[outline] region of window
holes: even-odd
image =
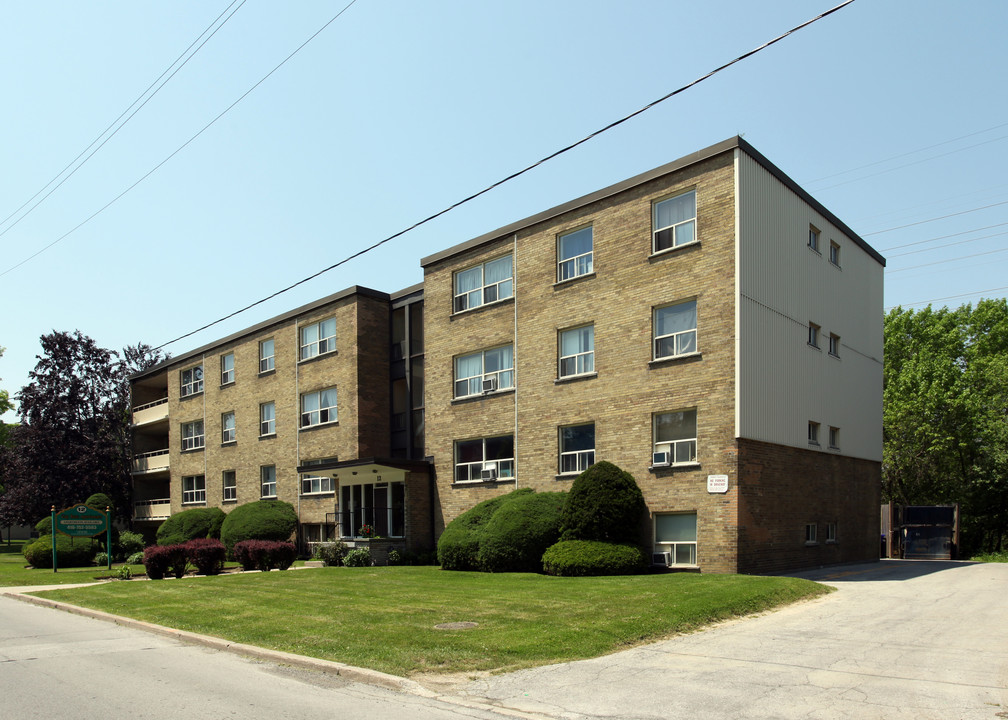
[[[695,190],[681,195],[653,203],[653,253],[681,246],[695,241],[696,197]]]
[[[224,502],[234,502],[237,500],[236,473],[234,470],[223,471],[222,479],[223,489],[223,496],[222,498]]]
[[[199,449],[204,447],[204,424],[202,420],[182,424],[182,451]]]
[[[203,369],[201,365],[181,371],[181,387],[180,394],[183,398],[203,392]]]
[[[560,282],[593,273],[593,230],[590,226],[573,232],[558,236],[558,273],[557,280]]]
[[[206,503],[205,476],[201,475],[198,476],[186,476],[182,478],[182,504]]]
[[[839,428],[835,427],[830,427],[828,437],[829,447],[833,449],[839,449]]]
[[[655,535],[655,552],[670,552],[670,565],[684,565],[695,566],[697,562],[697,518],[696,513],[686,513],[682,514],[656,514],[654,527]]]
[[[837,525],[834,521],[827,524],[827,532],[826,543],[837,543]]]
[[[806,544],[817,544],[817,527],[816,523],[808,523],[805,527],[805,540]]]
[[[335,351],[336,321],[334,317],[300,328],[300,359],[305,360],[316,356]]]
[[[829,262],[834,265],[838,267],[840,266],[840,246],[835,241],[831,241],[830,245],[829,256]]]
[[[561,331],[559,338],[559,365],[558,376],[562,378],[594,372],[594,328],[592,324],[578,328]]]
[[[560,458],[559,456],[560,474],[576,474],[582,472],[594,463],[595,451],[595,427],[593,423],[583,425],[563,427],[559,429]]]
[[[303,394],[301,398],[301,428],[309,427],[338,421],[337,410],[337,391],[335,387]]]
[[[810,322],[808,328],[808,345],[812,347],[819,348],[819,340],[820,326]]]
[[[221,366],[221,386],[235,382],[235,376],[234,361],[235,363],[234,353],[229,353],[222,356],[220,360]]]
[[[231,443],[236,442],[236,436],[235,413],[233,411],[222,414],[222,444]]]
[[[268,402],[260,405],[260,436],[267,436],[275,434],[275,406],[274,402]]]
[[[259,373],[261,374],[275,370],[274,355],[275,351],[273,338],[260,342],[259,347]]]
[[[836,335],[831,333],[829,336],[829,341],[828,350],[829,354],[835,357],[839,357],[840,337]]]
[[[696,300],[654,309],[654,359],[669,358],[691,353],[697,352],[697,315]]]
[[[301,495],[335,493],[335,480],[331,476],[303,476],[301,480]]]
[[[508,255],[455,274],[454,279],[454,312],[461,312],[512,297],[513,289],[512,256]]]
[[[820,423],[809,421],[808,426],[808,443],[814,445],[818,445],[818,439]]]
[[[514,442],[513,435],[502,436],[455,442],[455,482],[477,482],[484,478],[483,472],[487,471],[486,479],[490,480],[514,478]]]
[[[513,349],[511,345],[505,346],[455,358],[455,398],[462,398],[514,387],[513,360]]]
[[[271,498],[276,497],[276,471],[275,466],[261,466],[261,498]]]
[[[808,243],[808,247],[817,252],[819,251],[819,241],[820,231],[812,225],[809,226]]]
[[[401,482],[381,482],[378,475],[378,483],[342,484],[340,488],[340,497],[338,513],[341,537],[361,537],[364,525],[369,526],[369,534],[373,536],[390,537],[403,537],[405,533],[405,484]]]
[[[667,453],[668,463],[672,465],[695,463],[697,456],[697,414],[696,409],[691,409],[665,413],[655,414],[653,419],[654,429],[654,453]]]

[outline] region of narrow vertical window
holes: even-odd
[[[267,436],[275,434],[275,406],[274,402],[268,402],[260,405],[260,436]]]
[[[222,413],[222,444],[232,443],[236,441],[236,427],[235,414],[232,410],[231,412]]]
[[[814,251],[819,252],[819,243],[820,231],[814,226],[810,225],[808,235],[808,247]]]
[[[691,243],[696,240],[695,226],[696,222],[696,195],[695,190],[681,195],[654,203],[652,224],[653,228],[653,243],[652,252],[656,253],[676,247]]]
[[[223,386],[235,382],[235,358],[233,352],[221,356],[220,360],[221,366],[221,385]]]
[[[591,373],[595,372],[594,363],[594,325],[589,325],[577,328],[561,331],[559,337],[559,361],[558,376],[562,378]]]
[[[274,339],[271,338],[260,342],[259,347],[259,370],[260,374],[269,372],[275,370],[274,355]]]
[[[225,502],[235,502],[237,499],[236,472],[233,470],[223,471],[222,477],[223,493],[222,500]]]
[[[277,493],[276,480],[276,470],[275,466],[261,466],[261,498],[275,498]]]

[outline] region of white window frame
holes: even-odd
[[[204,475],[196,475],[192,476],[182,476],[182,504],[206,504],[206,484]]]
[[[275,341],[273,337],[259,342],[259,374],[263,374],[275,370]],[[269,354],[266,353],[268,347]]]
[[[558,428],[558,463],[559,475],[578,475],[589,467],[594,464],[597,441],[596,426],[594,422],[562,426]],[[588,449],[565,450],[564,430],[592,427],[593,448]]]
[[[204,423],[202,419],[181,424],[182,440],[182,452],[200,449],[205,447]]]
[[[808,421],[808,443],[811,445],[819,445],[818,435],[819,436],[820,423],[813,421]]]
[[[224,444],[236,442],[236,420],[234,411],[222,413],[221,428],[222,426],[222,444]],[[228,418],[230,418],[230,428],[228,422]]]
[[[826,543],[831,544],[835,544],[837,541],[837,522],[831,522],[827,524]]]
[[[594,358],[594,324],[588,324],[559,331],[558,336],[558,378],[566,378],[595,373]],[[590,348],[571,354],[563,355],[564,338],[572,334],[581,333],[586,329],[590,330]],[[565,373],[565,362],[568,367]],[[573,371],[569,370],[572,364]]]
[[[222,472],[222,502],[233,502],[237,501],[237,479],[235,470],[226,470]],[[228,482],[230,477],[231,483]]]
[[[808,337],[807,344],[811,347],[818,349],[820,349],[819,340],[821,326],[814,323],[810,322],[808,326]]]
[[[203,392],[203,366],[200,364],[181,371],[180,376],[180,397],[184,398],[198,394]]]
[[[563,282],[594,273],[593,261],[594,243],[593,226],[590,225],[557,235],[557,282]],[[564,240],[585,232],[589,234],[591,241],[591,249],[587,252],[576,255],[565,256],[563,249]]]
[[[839,435],[840,429],[834,426],[830,426],[828,432],[828,444],[829,448],[834,449],[839,449]]]
[[[840,336],[830,333],[828,343],[828,352],[831,356],[839,358]]]
[[[479,396],[484,394],[483,387],[484,381],[496,378],[498,391],[514,388],[514,358],[513,345],[508,344],[456,357],[453,362],[454,370],[454,399]],[[502,367],[498,370],[486,371],[486,355],[506,348],[510,348],[511,364],[507,367]],[[478,357],[480,360],[480,368],[478,374],[459,376],[460,363]],[[464,382],[464,392],[459,391]]]
[[[301,404],[300,427],[305,428],[334,423],[338,422],[337,399],[337,390],[335,386],[301,394]],[[322,398],[330,392],[332,405],[322,406]],[[310,404],[313,399],[315,407],[306,411],[306,404]]]
[[[235,357],[234,352],[223,354],[220,359],[221,365],[221,387],[232,383],[235,381]]]
[[[663,416],[678,413],[693,413],[694,432],[697,433],[697,409],[693,407],[653,414],[652,424],[653,453],[667,452],[669,456],[669,466],[697,465],[697,437],[658,441],[659,418]]]
[[[670,553],[670,566],[693,567],[697,566],[697,537],[699,533],[699,525],[697,513],[655,513],[655,519],[653,524],[654,546],[656,552],[666,551]],[[692,516],[694,520],[694,531],[693,540],[658,540],[658,518],[669,516]],[[685,553],[685,562],[678,561]]]
[[[818,544],[817,533],[817,523],[812,522],[805,525],[805,545],[814,545]]]
[[[482,471],[491,463],[497,471],[497,479],[511,480],[515,477],[514,454],[514,434],[505,434],[466,440],[455,440],[454,445],[454,482],[458,483],[477,482],[482,482]],[[512,458],[487,458],[487,443],[492,441],[505,439],[510,438],[512,446]],[[459,460],[460,445],[471,445],[477,443],[481,443],[481,460],[463,462]]]
[[[459,313],[512,298],[514,294],[513,277],[513,262],[512,255],[508,254],[465,269],[454,274],[453,279],[453,313]],[[487,268],[500,262],[506,258],[509,262],[510,267],[508,276],[497,281],[487,282]],[[480,277],[478,285],[470,290],[461,290],[459,286],[460,279],[468,274],[474,274],[475,270],[479,270]]]
[[[812,250],[818,253],[819,251],[819,242],[821,235],[821,231],[813,225],[809,224],[808,247]]]
[[[698,237],[696,230],[696,221],[697,217],[696,206],[696,190],[692,190],[656,201],[652,205],[652,253],[657,254],[695,243]],[[686,198],[691,195],[693,196],[693,213],[690,218],[672,223],[668,225],[660,226],[658,216],[661,205]],[[690,240],[678,242],[679,229],[688,225],[693,226]],[[672,244],[659,248],[659,237],[662,233],[672,237]]]
[[[312,495],[335,494],[336,482],[333,477],[326,475],[303,475],[301,478],[301,496]]]
[[[829,262],[839,268],[840,266],[840,255],[841,249],[839,244],[834,241],[830,241]]]
[[[260,437],[270,436],[276,434],[275,417],[275,402],[271,401],[260,404]]]
[[[698,326],[699,322],[697,301],[692,299],[655,307],[652,314],[653,324],[653,339],[652,346],[653,360],[661,360],[690,355],[699,352],[698,341]],[[692,304],[695,320],[693,328],[662,335],[658,335],[659,319],[659,314],[668,309]],[[661,354],[660,349],[665,342],[671,342],[672,352],[668,354]]]
[[[302,361],[334,352],[336,348],[336,320],[334,316],[307,325],[301,326],[299,330],[300,346],[299,359]]]
[[[277,498],[276,468],[276,465],[266,465],[260,467],[261,498]]]

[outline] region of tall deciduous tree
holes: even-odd
[[[970,304],[957,309],[891,310],[885,321],[883,498],[903,504],[960,503],[964,550],[1000,550],[1008,537],[1008,301],[983,299],[974,309]]]

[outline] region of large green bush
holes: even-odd
[[[57,532],[56,539],[57,561],[58,567],[85,567],[91,565],[96,553],[101,550],[100,544],[87,537],[70,537]],[[52,568],[52,534],[46,534],[27,544],[23,547],[22,552],[27,562],[36,568]]]
[[[480,503],[460,515],[447,525],[438,540],[437,549],[438,561],[444,570],[478,570],[478,554],[481,536],[485,525],[507,499],[526,494],[533,494],[533,490],[524,488],[505,495],[491,498]]]
[[[106,493],[95,493],[89,497],[83,503],[88,507],[97,510],[105,514],[107,507],[114,517],[116,508],[111,498]]]
[[[235,507],[226,517],[220,531],[220,538],[229,549],[233,549],[236,543],[245,540],[262,540],[285,541],[289,540],[297,525],[297,516],[291,503],[275,500],[260,500]]]
[[[116,556],[123,558],[127,558],[137,553],[142,553],[145,546],[143,536],[139,533],[128,531],[123,531],[119,536],[118,544],[116,542]]]
[[[220,538],[220,530],[226,514],[219,508],[192,508],[172,515],[158,528],[156,536],[158,545],[169,545],[182,544],[192,539],[209,538]]]
[[[546,574],[558,576],[602,576],[635,574],[643,572],[647,567],[647,558],[643,550],[638,546],[595,541],[572,540],[559,542],[546,550],[542,557],[542,567]]]
[[[560,515],[567,493],[563,492],[510,494],[484,525],[477,554],[478,569],[488,572],[541,572],[543,552],[560,538]]]
[[[632,475],[607,461],[601,461],[588,468],[574,480],[561,514],[562,540],[594,540],[616,542],[638,542],[646,510],[646,506],[641,491]]]

